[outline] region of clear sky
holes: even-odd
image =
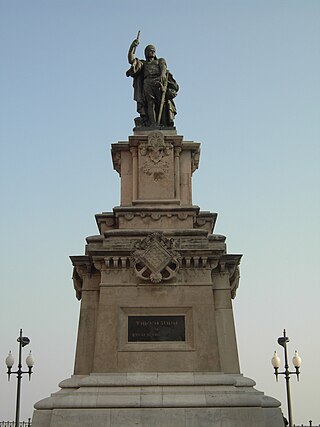
[[[300,384],[292,377],[293,414],[295,423],[320,423],[319,401],[319,322],[319,289],[320,198],[319,194],[320,90],[320,1],[272,0],[125,1],[93,0],[0,0],[0,93],[1,255],[0,357],[5,358],[9,349],[17,356],[17,339],[20,327],[31,340],[30,346],[25,348],[24,359],[31,348],[36,361],[32,382],[23,379],[21,418],[32,417],[32,404],[58,389],[58,382],[72,374],[79,307],[72,288],[70,255],[83,255],[86,236],[98,234],[94,214],[110,210],[119,203],[119,176],[112,168],[110,144],[131,136],[135,114],[131,79],[126,78],[128,46],[141,29],[141,42],[136,54],[142,58],[145,44],[156,44],[158,56],[164,57],[181,88],[176,102],[178,112],[176,123],[178,134],[202,144],[200,166],[193,179],[193,202],[202,209],[219,213],[215,233],[227,235],[228,253],[243,253],[240,287],[234,305],[241,371],[257,382],[257,388],[281,400],[286,414],[285,386],[283,377],[276,384],[270,360],[275,349],[283,359],[282,349],[275,343],[285,327],[291,340],[289,345],[290,359],[296,348],[303,359]],[[4,363],[0,373],[0,420],[14,418],[16,377],[7,382]]]

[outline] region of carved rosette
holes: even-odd
[[[179,254],[173,250],[173,239],[167,239],[162,233],[157,232],[150,234],[147,238],[136,244],[135,248],[136,248],[132,255],[135,274],[141,279],[154,283],[158,283],[169,280],[176,276],[179,269]]]

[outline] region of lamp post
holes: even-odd
[[[295,368],[294,372],[289,371],[287,348],[287,344],[290,340],[286,335],[286,330],[283,331],[283,336],[278,338],[278,344],[284,348],[284,355],[285,359],[284,370],[283,372],[279,372],[280,365],[281,361],[275,350],[271,361],[274,368],[274,373],[278,382],[278,375],[285,375],[286,385],[287,403],[288,409],[289,427],[293,427],[292,410],[291,402],[290,383],[290,374],[296,374],[298,382],[299,380],[300,371],[299,369],[301,365],[301,359],[296,350],[295,354],[292,360],[292,362]]]
[[[32,368],[34,364],[34,361],[32,356],[31,351],[26,359],[26,363],[28,367],[28,371],[22,371],[22,365],[21,361],[22,357],[22,348],[30,343],[30,338],[22,336],[22,329],[20,329],[20,334],[17,340],[19,344],[19,356],[18,367],[17,371],[11,371],[14,364],[14,359],[10,351],[5,361],[7,366],[8,382],[10,379],[11,374],[17,374],[17,392],[16,403],[15,426],[19,427],[20,409],[21,382],[22,376],[27,373],[29,376],[29,380],[30,382],[32,372]]]

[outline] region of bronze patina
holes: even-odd
[[[135,52],[139,42],[140,30],[136,39],[131,43],[128,54],[128,60],[131,67],[126,73],[127,76],[133,77],[134,95],[134,99],[137,103],[137,112],[141,115],[135,121],[136,127],[174,127],[174,118],[176,114],[176,108],[173,99],[176,97],[179,87],[173,76],[168,69],[164,58],[157,58],[155,46],[151,45],[146,46],[145,51],[145,59],[139,59],[135,57]]]

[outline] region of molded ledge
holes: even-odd
[[[74,376],[60,383],[61,390],[47,398],[36,403],[35,408],[39,410],[56,409],[87,408],[136,408],[159,407],[164,408],[177,407],[210,407],[215,408],[230,407],[245,407],[276,408],[280,406],[280,402],[273,398],[266,396],[261,392],[254,389],[255,381],[240,375],[213,373],[182,373],[178,374],[162,373],[124,373],[122,374],[92,374],[88,376]]]

